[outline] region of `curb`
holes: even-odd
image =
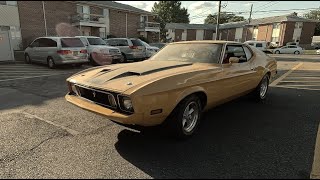
[[[319,124],[317,135],[315,147],[314,154],[314,158],[313,162],[312,169],[310,176],[310,179],[320,179],[320,126]]]

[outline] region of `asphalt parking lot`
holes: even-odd
[[[320,118],[320,60],[317,56],[287,55],[277,55],[279,74],[270,86],[266,103],[256,103],[246,96],[213,109],[206,113],[198,132],[193,138],[181,142],[155,135],[146,135],[120,126],[99,115],[81,109],[67,102],[64,97],[67,91],[65,79],[74,73],[89,67],[85,66],[79,68],[67,67],[62,69],[50,70],[40,65],[12,64],[0,64],[0,178],[310,178],[314,157],[315,145]],[[19,71],[10,75],[3,72]]]

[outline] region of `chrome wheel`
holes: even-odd
[[[199,107],[197,103],[193,101],[186,106],[186,107],[183,114],[182,125],[183,130],[188,133],[190,133],[195,127],[197,123],[199,116]]]
[[[266,95],[268,87],[268,77],[265,77],[262,82],[260,86],[260,98],[263,99],[264,99],[264,98]]]

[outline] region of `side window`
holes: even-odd
[[[39,39],[39,47],[50,47],[49,44],[49,43],[48,39],[44,38],[40,38],[42,39]]]
[[[258,43],[257,42],[256,47],[263,47],[262,44],[263,43]]]
[[[254,46],[254,43],[249,43],[249,45]]]
[[[247,46],[243,46],[243,48],[245,52],[247,60],[248,62],[252,57],[253,56],[251,52]]]
[[[47,42],[45,43],[49,46],[46,47],[57,47],[57,42],[55,40],[51,39],[46,39]]]
[[[118,42],[118,46],[128,46],[128,41],[124,39],[125,40],[119,40]]]
[[[239,63],[247,62],[246,53],[245,53],[243,48],[242,45],[227,45],[226,47],[225,56],[224,54],[223,64],[228,64],[231,57],[235,57],[239,58]]]
[[[34,43],[33,41],[31,45],[34,47],[39,47],[39,39],[35,40]]]

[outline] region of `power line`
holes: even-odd
[[[280,2],[278,1],[276,1],[276,2],[268,6],[263,8],[264,9],[268,8]],[[256,10],[255,12],[257,12]]]

